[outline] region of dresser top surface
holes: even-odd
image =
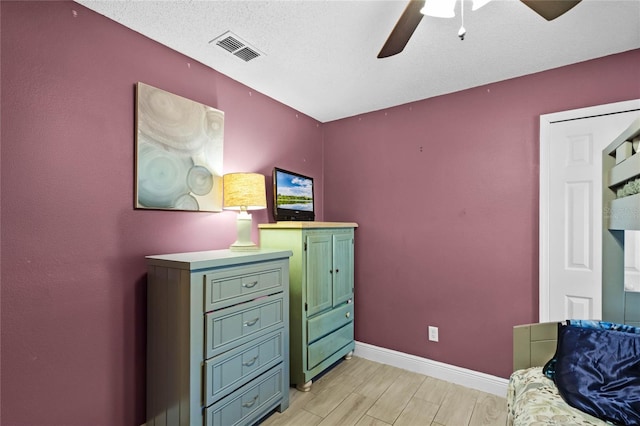
[[[191,270],[224,266],[281,259],[290,257],[293,253],[287,250],[261,249],[253,251],[234,251],[227,249],[223,250],[215,250],[192,252],[177,253],[158,255],[150,255],[145,257],[149,265],[160,266],[166,266],[181,269]]]
[[[281,222],[261,224],[258,225],[260,229],[296,229],[319,228],[357,228],[358,224],[354,222],[330,222],[308,221],[279,221]]]

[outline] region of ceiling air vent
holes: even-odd
[[[234,34],[230,30],[220,36],[212,40],[209,44],[214,43],[218,46],[231,53],[237,57],[247,62],[260,56],[265,55],[254,47],[250,45]]]

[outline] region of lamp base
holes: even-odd
[[[237,218],[237,240],[228,248],[233,251],[249,251],[258,250],[259,248],[256,244],[251,241],[251,235],[252,215],[244,211],[240,211]]]
[[[253,243],[249,245],[243,245],[235,243],[228,248],[232,251],[252,251],[259,250],[259,246]]]

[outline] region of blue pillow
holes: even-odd
[[[558,325],[558,339],[555,357],[545,367],[545,373],[553,379],[561,396],[571,406],[606,421],[626,425],[640,425],[640,329],[626,325],[596,321],[578,321],[572,320]]]

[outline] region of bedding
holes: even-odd
[[[548,364],[553,364],[552,368],[543,368],[545,375],[553,380],[561,396],[569,405],[603,420],[622,425],[640,425],[640,329],[632,326],[601,321],[575,320],[568,320],[559,324],[556,354]]]
[[[518,368],[510,377],[507,396],[508,416],[507,424],[511,426],[534,426],[587,425],[594,426],[615,424],[624,425],[640,425],[640,329],[632,326],[601,321],[577,320],[568,320],[561,323],[532,324],[514,327],[514,368]],[[555,342],[555,353],[548,355],[549,346]],[[537,364],[543,358],[549,360],[543,368]],[[549,332],[552,325],[557,330],[553,335]]]
[[[570,425],[574,426],[606,426],[610,424],[570,406],[562,399],[554,382],[545,376],[542,371],[542,367],[530,367],[530,368],[518,370],[511,375],[508,386],[507,395],[507,426],[541,426],[545,425],[564,426]]]

